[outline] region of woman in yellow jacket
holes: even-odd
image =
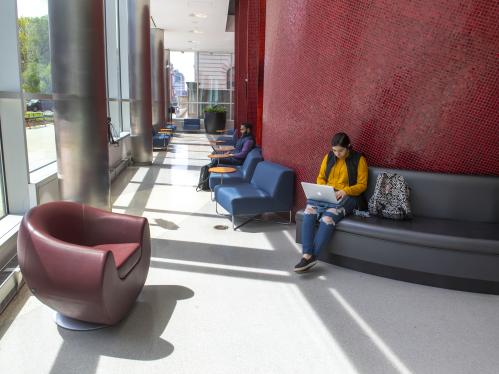
[[[365,157],[351,148],[350,139],[346,133],[336,133],[332,140],[332,151],[325,156],[322,162],[320,172],[317,178],[317,184],[327,185],[333,187],[339,204],[333,204],[311,200],[307,201],[302,227],[302,235],[303,255],[300,262],[293,268],[297,272],[303,272],[309,269],[317,263],[317,258],[320,252],[330,239],[338,222],[347,215],[352,213],[354,209],[365,209],[365,200],[362,194],[367,189],[368,169]],[[315,227],[317,220],[321,221],[315,234]]]

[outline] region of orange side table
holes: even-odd
[[[223,167],[217,166],[219,167],[215,167],[209,168],[209,172],[212,172],[221,174],[221,181],[220,183],[222,186],[223,182],[223,178],[224,174],[231,173],[235,172],[237,169],[233,167]]]

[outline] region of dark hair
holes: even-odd
[[[340,146],[346,148],[351,148],[351,144],[349,136],[345,133],[341,132],[335,134],[332,139],[331,144],[333,147],[336,146]]]
[[[242,126],[246,127],[245,128],[250,130],[251,133],[252,131],[252,124],[248,122],[244,122],[240,125]]]

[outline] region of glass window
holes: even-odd
[[[106,64],[107,74],[106,78],[107,88],[108,114],[114,127],[118,133],[123,130],[121,107],[121,99],[120,64],[121,66],[119,49],[120,45],[119,34],[120,34],[118,18],[119,12],[119,2],[116,0],[106,0],[105,5],[105,22],[106,44]]]
[[[232,110],[233,106],[234,79],[233,56],[231,53],[197,52],[190,52],[170,51],[171,71],[171,104],[175,109],[174,118],[202,118],[204,114],[204,109],[209,106],[218,105],[225,107],[227,111],[227,119],[232,120],[233,116]]]
[[[6,201],[5,188],[4,178],[3,163],[3,154],[1,136],[0,137],[0,219],[4,217],[7,213]],[[1,119],[0,121],[0,129],[1,127]]]
[[[188,52],[172,51],[170,52],[171,72],[171,85],[172,89],[171,98],[171,104],[175,109],[174,118],[198,118],[196,103],[197,103],[197,84],[195,80],[195,52]]]
[[[17,0],[18,12],[19,44],[21,62],[21,70],[22,84],[25,100],[25,123],[28,155],[29,171],[34,171],[56,160],[55,130],[54,129],[51,73],[49,39],[48,14],[47,0]]]

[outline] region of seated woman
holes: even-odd
[[[363,193],[367,188],[368,174],[368,166],[364,156],[352,148],[348,135],[344,133],[336,133],[332,139],[332,150],[323,159],[317,180],[317,184],[332,186],[336,192],[337,204],[308,200],[302,224],[302,237],[303,255],[300,262],[293,268],[297,272],[305,272],[317,263],[317,258],[320,252],[331,238],[337,223],[346,216],[352,213],[354,209],[366,209],[366,203]],[[316,221],[320,221],[319,227],[314,236]]]
[[[226,165],[242,165],[247,155],[255,145],[255,140],[252,134],[252,125],[249,123],[242,123],[240,127],[240,132],[241,134],[235,145],[234,150],[224,153],[225,157],[217,159],[220,161],[212,160],[210,166],[214,166],[219,163]]]

